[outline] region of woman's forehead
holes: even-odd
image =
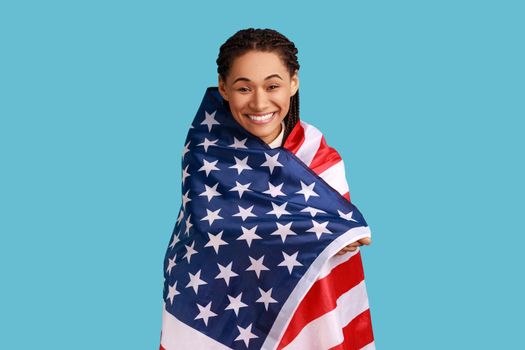
[[[287,67],[283,64],[282,60],[277,53],[272,52],[250,51],[234,59],[230,72],[231,83],[240,78],[245,78],[253,82],[264,82],[264,81],[272,78],[285,80],[289,79]]]

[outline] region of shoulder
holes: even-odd
[[[290,135],[290,139],[286,141],[287,148],[297,155],[304,163],[311,167],[315,168],[320,171],[324,170],[327,162],[340,161],[341,158],[338,152],[327,144],[325,137],[319,128],[308,122],[300,120]]]
[[[303,137],[313,140],[320,140],[325,137],[324,136],[320,129],[308,122],[301,120],[300,119],[300,124],[302,129],[305,136]]]
[[[338,151],[334,148],[328,145],[323,134],[318,128],[311,124],[301,120],[300,127],[302,135],[302,141],[296,151],[296,156],[319,176],[344,197],[350,201],[349,188],[346,179],[344,162]]]

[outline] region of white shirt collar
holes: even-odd
[[[285,124],[283,120],[281,123],[282,128],[280,133],[272,142],[267,145],[271,148],[273,148],[280,147],[282,144],[284,133],[285,128]]]

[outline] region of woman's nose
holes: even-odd
[[[263,112],[265,111],[267,106],[268,106],[268,98],[265,91],[261,91],[256,89],[253,95],[252,96],[250,108],[251,108],[256,112]]]

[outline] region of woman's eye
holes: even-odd
[[[247,92],[248,90],[248,88],[244,87],[242,87],[238,89],[236,90],[242,92]]]
[[[273,85],[269,86],[270,90],[273,90],[279,87],[278,85]]]

